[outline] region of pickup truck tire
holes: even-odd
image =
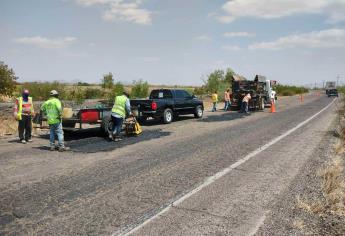
[[[197,106],[195,109],[194,117],[197,118],[202,118],[203,116],[203,111],[202,106]]]
[[[173,120],[173,113],[171,109],[169,108],[168,108],[164,110],[163,115],[163,122],[166,124],[168,124],[172,122]]]

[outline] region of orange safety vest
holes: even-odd
[[[34,111],[32,99],[32,97],[28,97],[28,101],[26,102],[24,102],[22,97],[18,98],[18,105],[17,118],[18,120],[22,120],[22,117],[23,109],[25,114],[32,114]]]

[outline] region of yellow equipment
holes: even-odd
[[[140,135],[142,133],[142,129],[140,125],[135,118],[134,116],[132,119],[133,120],[126,121],[125,124],[125,129],[126,135]]]

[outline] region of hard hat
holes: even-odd
[[[23,94],[29,94],[29,90],[28,89],[24,89],[23,92]]]
[[[51,96],[58,95],[58,92],[56,90],[52,90],[50,93]]]

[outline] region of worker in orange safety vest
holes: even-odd
[[[25,144],[28,142],[32,142],[32,118],[34,115],[34,108],[33,104],[32,97],[29,96],[29,90],[25,89],[24,89],[21,96],[16,99],[14,107],[14,117],[18,122],[18,128],[19,138],[21,143]]]

